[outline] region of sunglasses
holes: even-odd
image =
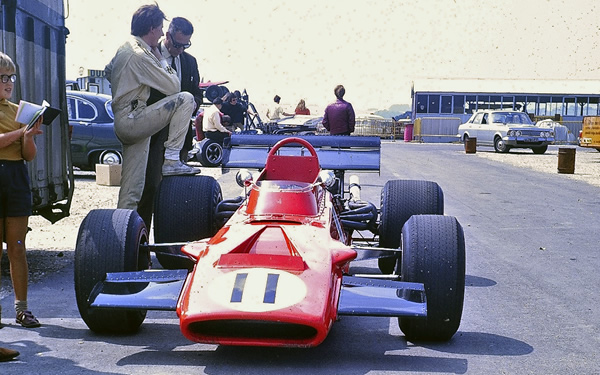
[[[17,75],[15,74],[8,75],[2,74],[0,77],[2,83],[6,83],[10,81],[10,82],[14,83],[16,81]]]
[[[171,34],[169,34],[169,36],[171,40],[171,42],[174,48],[177,49],[181,48],[186,49],[190,47],[191,47],[192,44],[191,41],[185,44],[183,44],[176,42]]]

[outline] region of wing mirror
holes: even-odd
[[[253,181],[253,176],[251,172],[249,170],[245,169],[241,169],[237,172],[236,177],[236,183],[241,187],[246,187],[250,185]]]

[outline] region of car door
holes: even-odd
[[[485,112],[483,115],[480,126],[478,130],[478,136],[477,134],[479,144],[484,144],[488,145],[493,144],[494,134],[495,133],[493,119],[489,112]]]
[[[481,127],[481,122],[483,117],[483,113],[478,113],[474,116],[473,116],[469,123],[466,124],[468,125],[465,129],[468,133],[470,138],[476,138],[480,127]]]
[[[94,132],[93,121],[97,116],[97,110],[94,105],[90,102],[74,95],[67,95],[67,103],[69,119],[69,124],[71,128],[71,152],[73,161],[73,165],[78,167],[85,166],[89,163],[88,156],[93,145],[95,136]]]

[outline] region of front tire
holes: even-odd
[[[145,319],[146,310],[97,309],[89,308],[88,299],[92,290],[97,283],[105,278],[106,273],[136,271],[148,269],[150,265],[150,257],[148,251],[140,251],[140,244],[148,243],[148,234],[144,223],[136,211],[120,209],[101,209],[90,211],[81,224],[77,239],[75,251],[74,279],[77,305],[82,319],[91,330],[98,333],[131,333],[136,331]]]
[[[494,148],[497,153],[505,153],[509,152],[510,148],[510,146],[506,145],[506,144],[502,138],[498,136],[494,140]]]
[[[427,318],[398,318],[400,327],[409,341],[448,341],[456,332],[460,324],[464,299],[465,273],[465,247],[463,230],[456,218],[448,216],[432,215],[417,215],[410,218],[402,229],[402,281],[424,283],[427,301]]]
[[[155,202],[154,217],[154,237],[156,243],[165,243],[194,241],[213,236],[219,230],[219,222],[217,218],[217,205],[222,199],[221,187],[213,177],[207,176],[171,176],[163,178],[159,187]],[[191,269],[193,262],[186,258],[170,256],[166,253],[156,252],[156,257],[162,266],[171,269],[179,269],[184,268]],[[177,255],[184,255],[179,251]]]
[[[386,183],[381,193],[381,213],[379,229],[379,246],[396,249],[400,247],[401,235],[402,228],[407,220],[413,215],[429,214],[440,215],[444,215],[444,196],[441,187],[436,183],[431,181],[415,180],[391,180]],[[380,271],[385,274],[391,274],[396,266],[399,259],[393,258],[379,258],[378,263]]]
[[[545,146],[535,147],[532,148],[533,153],[536,154],[544,154],[547,150],[548,146],[546,144]]]

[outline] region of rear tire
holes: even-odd
[[[213,236],[219,230],[219,222],[216,216],[217,205],[222,199],[221,187],[213,177],[207,176],[171,176],[162,178],[156,197],[154,213],[154,237],[156,243],[186,242],[198,240]],[[193,264],[192,260],[185,258],[175,258],[160,252],[156,252],[157,259],[164,268],[172,269],[191,268]],[[177,255],[184,255],[179,251]]]
[[[81,224],[76,242],[74,268],[74,279],[77,305],[82,319],[91,330],[98,333],[131,333],[136,331],[145,319],[146,310],[99,309],[89,308],[88,299],[95,285],[100,281],[104,280],[106,273],[136,271],[148,269],[150,265],[150,258],[149,253],[140,250],[140,244],[148,242],[148,234],[144,223],[136,211],[120,209],[102,209],[90,211]]]
[[[398,318],[400,327],[409,341],[448,341],[456,332],[460,324],[464,299],[465,273],[465,246],[463,229],[455,217],[435,215],[417,215],[410,218],[402,229],[402,281],[423,283],[425,288],[427,301],[427,318]]]
[[[381,213],[379,229],[379,246],[394,249],[400,248],[401,234],[402,228],[407,220],[413,215],[429,214],[440,215],[444,215],[444,198],[442,188],[436,183],[431,181],[415,180],[391,180],[386,183],[381,193]],[[399,262],[401,258],[379,258],[378,263],[380,271],[385,274],[391,274]]]

